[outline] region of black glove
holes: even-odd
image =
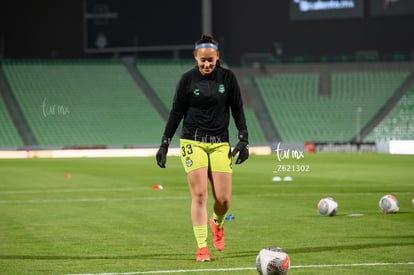
[[[170,139],[163,136],[162,139],[160,147],[156,154],[156,160],[159,167],[164,168],[167,166],[165,166],[167,157],[168,148],[170,143]]]
[[[233,157],[238,153],[238,157],[235,163],[236,164],[240,164],[247,160],[249,156],[248,143],[248,132],[246,131],[241,131],[238,136],[239,140],[239,141],[231,153]]]

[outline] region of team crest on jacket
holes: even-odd
[[[225,92],[225,88],[223,84],[219,84],[218,90],[220,93],[224,93]]]

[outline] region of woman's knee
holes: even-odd
[[[216,198],[216,203],[220,205],[221,207],[225,208],[229,208],[231,203],[231,199],[230,196],[221,196]]]

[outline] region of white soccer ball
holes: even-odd
[[[325,216],[334,216],[337,214],[338,210],[338,203],[332,198],[328,197],[326,198],[322,198],[319,202],[317,206],[318,211],[320,215]]]
[[[259,274],[264,275],[282,275],[287,274],[290,267],[290,259],[287,253],[282,250],[281,248],[277,247],[269,247],[267,248],[261,249],[256,258],[256,267]]]
[[[395,196],[390,194],[389,194],[382,197],[379,202],[379,207],[382,213],[386,214],[391,213],[395,213],[399,211],[399,206],[400,206],[399,202]]]

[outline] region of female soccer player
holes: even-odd
[[[182,119],[183,125],[180,141],[181,159],[186,173],[192,200],[191,205],[191,216],[194,234],[198,245],[196,261],[201,262],[210,261],[210,255],[207,244],[208,220],[207,208],[208,186],[210,182],[214,199],[213,212],[209,222],[212,231],[214,247],[219,251],[224,250],[224,230],[223,225],[226,214],[230,206],[232,190],[232,156],[238,155],[235,164],[241,164],[249,157],[248,144],[248,134],[239,86],[235,77],[231,71],[220,66],[218,42],[208,35],[203,35],[201,39],[195,43],[194,56],[197,66],[183,74],[177,86],[171,111],[162,138],[160,147],[156,155],[157,163],[161,168],[165,168],[167,151],[171,140]],[[232,152],[229,142],[228,130],[230,115],[230,110],[238,131],[239,141]]]

